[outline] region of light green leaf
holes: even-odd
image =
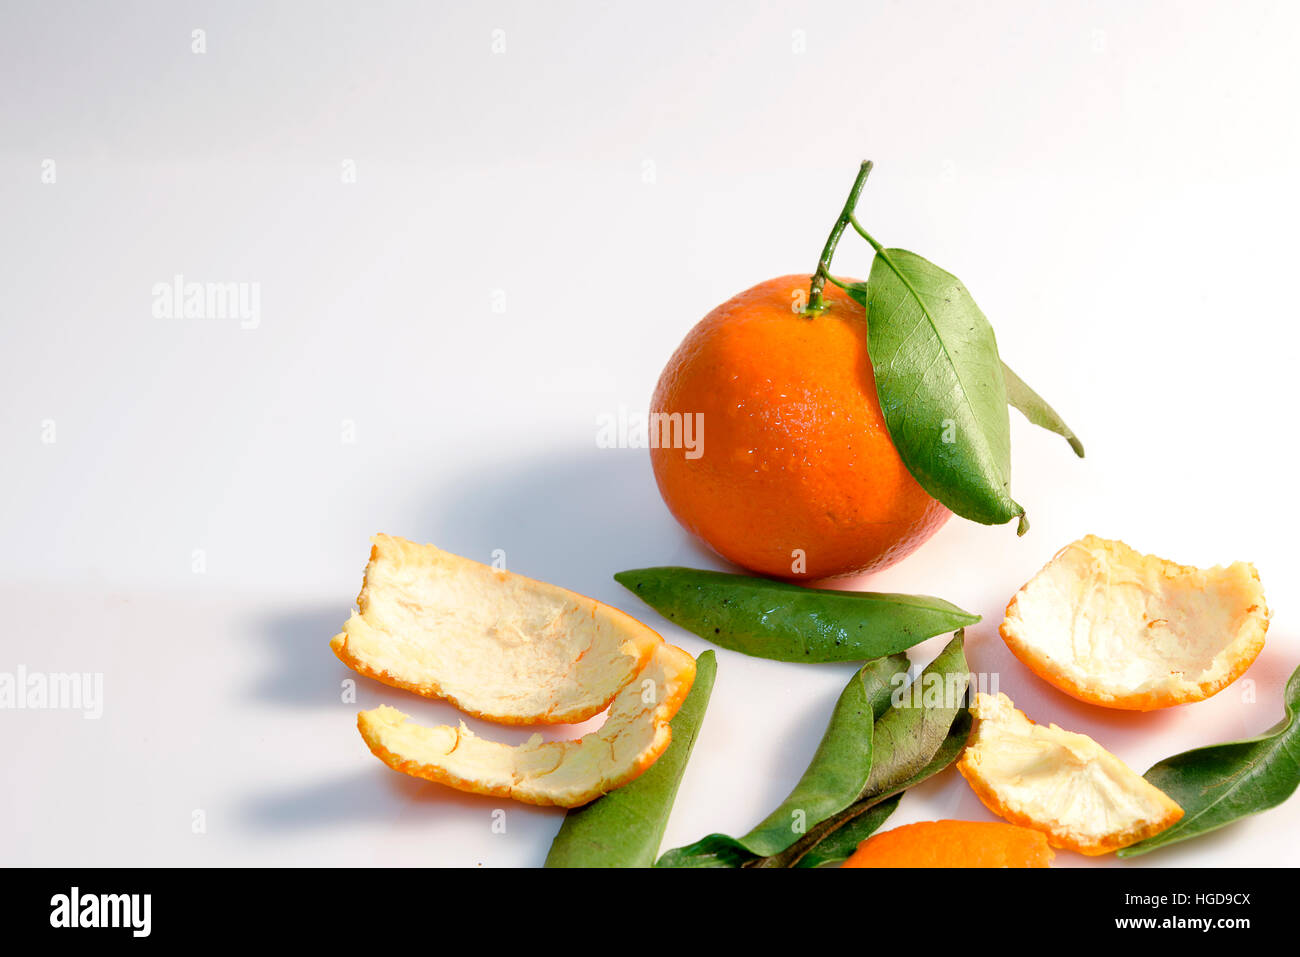
[[[708,649],[697,658],[695,679],[688,696],[671,721],[672,741],[662,756],[640,777],[587,805],[568,812],[547,856],[545,867],[649,867],[654,864],[678,788],[705,714],[716,675],[716,654]]]
[[[1004,362],[1002,366],[1007,394],[1009,404],[1019,410],[1033,424],[1064,437],[1078,457],[1084,458],[1084,448],[1080,440],[1059,415],[1043,398],[1031,388]]]

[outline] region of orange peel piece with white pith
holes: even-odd
[[[683,650],[661,642],[640,674],[616,695],[603,726],[577,740],[546,742],[537,734],[523,745],[512,746],[477,736],[464,725],[427,727],[415,723],[398,710],[384,705],[358,714],[358,727],[370,750],[392,769],[468,792],[513,799],[527,804],[577,807],[633,780],[652,765],[672,741],[671,721],[688,693],[695,677],[695,660]]]
[[[434,547],[383,534],[374,536],[356,611],[330,645],[342,662],[364,675],[423,696],[447,700],[466,713],[502,724],[559,724],[583,722],[605,710],[621,690],[638,675],[664,641],[655,631],[618,609],[559,587],[475,562]]]
[[[969,740],[956,766],[986,807],[1009,822],[1044,832],[1050,845],[1093,856],[1114,851],[1159,833],[1178,821],[1185,813],[1179,805],[1087,735],[1033,722],[1004,694],[991,695],[979,693],[972,707],[973,725]]]
[[[1270,615],[1255,566],[1245,562],[1205,569],[1181,565],[1138,552],[1122,542],[1089,535],[1065,547],[1010,600],[1000,632],[1009,649],[1033,672],[1067,694],[1089,703],[1119,709],[1146,711],[1206,699],[1236,680],[1252,664],[1264,646]]]

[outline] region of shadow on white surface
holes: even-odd
[[[662,503],[645,449],[593,449],[541,457],[497,469],[479,470],[452,483],[430,508],[431,519],[415,523],[416,530],[428,530],[429,540],[450,551],[490,564],[498,551],[509,569],[597,597],[626,594],[611,578],[623,569],[666,564],[725,567],[720,559],[681,528]]]
[[[325,829],[351,822],[403,823],[428,822],[463,816],[477,820],[489,816],[492,810],[502,806],[502,798],[471,794],[391,771],[374,760],[358,767],[355,773],[331,777],[292,788],[250,798],[241,809],[241,815],[249,828],[273,834],[288,830]]]
[[[349,674],[328,647],[329,638],[338,633],[348,616],[347,599],[335,606],[305,607],[273,616],[262,623],[262,632],[272,665],[255,682],[250,692],[254,700],[273,705],[308,708],[338,702],[340,674]]]

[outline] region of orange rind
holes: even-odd
[[[1010,600],[1000,632],[1008,647],[1027,667],[1055,687],[1083,701],[1111,708],[1144,711],[1205,699],[1237,679],[1251,665],[1264,646],[1270,616],[1258,575],[1253,565],[1243,562],[1206,569],[1184,566],[1138,552],[1122,542],[1088,536],[1065,547]]]
[[[1183,810],[1171,799],[1086,735],[1032,723],[1004,693],[995,696],[979,693],[971,710],[974,720],[969,742],[957,763],[958,770],[987,807],[1007,821],[1044,832],[1050,844],[1091,856],[1112,852],[1163,831],[1183,816]]]
[[[577,807],[633,780],[652,765],[672,741],[670,722],[690,690],[695,674],[695,660],[681,649],[660,642],[640,674],[616,695],[603,726],[578,740],[545,742],[537,735],[518,747],[478,737],[464,725],[429,727],[416,724],[398,710],[384,705],[358,714],[358,728],[373,753],[392,769],[472,793],[497,796],[535,805]]]
[[[343,663],[362,674],[427,697],[445,699],[466,713],[503,724],[560,724],[581,722],[602,712],[641,670],[664,642],[656,632],[618,609],[559,587],[475,562],[437,548],[382,534],[374,536],[357,608],[330,646]]]
[[[942,820],[909,824],[875,834],[861,843],[855,853],[840,866],[847,868],[1047,868],[1055,856],[1045,835],[1037,830],[1007,823]]]

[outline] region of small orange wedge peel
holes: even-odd
[[[471,715],[509,725],[575,723],[609,710],[602,727],[576,740],[547,742],[538,733],[518,747],[480,737],[465,726],[421,726],[387,704],[358,714],[358,728],[370,751],[392,769],[468,792],[513,799],[532,804],[577,807],[635,779],[657,760],[671,742],[671,721],[694,683],[695,659],[625,613],[573,592],[392,536],[375,535],[358,608],[330,644],[337,657],[358,672],[423,696],[446,699]]]
[[[846,868],[1047,868],[1055,856],[1045,835],[1040,831],[1008,823],[941,820],[908,824],[875,834],[860,844],[854,854],[840,866]]]
[[[1033,672],[1063,692],[1089,703],[1119,709],[1146,711],[1206,699],[1236,680],[1252,664],[1264,646],[1270,616],[1259,577],[1253,565],[1243,562],[1206,569],[1178,565],[1152,555],[1143,555],[1122,542],[1089,535],[1065,547],[1009,601],[1000,633],[1010,650]]]
[[[469,792],[509,798],[533,805],[579,806],[632,781],[654,763],[671,742],[670,721],[693,685],[695,660],[681,649],[661,643],[640,675],[617,695],[602,727],[575,741],[544,742],[538,734],[521,746],[511,746],[475,736],[465,725],[428,727],[415,724],[397,709],[384,706],[358,714],[358,728],[373,753],[392,769]]]
[[[655,631],[618,609],[567,590],[400,538],[381,534],[373,537],[371,555],[354,612],[330,646],[343,663],[364,675],[426,697],[446,699],[467,714],[504,724],[564,724],[585,721],[606,709],[617,694],[640,672],[663,641]]]
[[[1035,724],[1004,694],[991,695],[979,693],[972,707],[973,725],[968,743],[957,763],[958,769],[987,808],[1011,823],[1044,832],[1050,845],[1094,856],[1114,851],[1161,832],[1184,816],[1180,806],[1088,736],[1051,726]]]

